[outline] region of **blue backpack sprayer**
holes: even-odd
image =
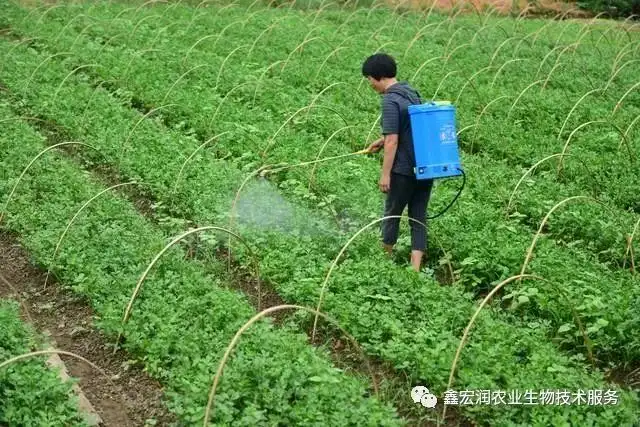
[[[455,111],[455,107],[446,101],[440,101],[408,106],[416,164],[414,172],[418,180],[433,180],[454,177],[462,175],[463,181],[458,193],[445,209],[436,215],[427,217],[429,220],[443,215],[455,202],[462,192],[466,181],[466,177],[460,163],[458,150]]]

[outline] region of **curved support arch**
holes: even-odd
[[[316,82],[323,68],[331,56],[335,55],[338,51],[346,49],[346,47],[342,46],[338,46],[326,56],[324,60],[318,69],[314,78],[313,77],[313,82]]]
[[[380,122],[381,118],[381,114],[378,114],[377,118],[376,119],[372,125],[367,136],[365,140],[365,146],[369,144],[369,140],[374,131],[375,128],[378,123]]]
[[[69,356],[81,361],[100,373],[115,389],[115,385],[107,373],[102,369],[92,362],[85,358],[77,354],[70,352],[61,350],[51,349],[47,350],[43,350],[32,352],[22,354],[11,358],[4,361],[0,363],[0,369],[4,368],[9,365],[22,360],[38,356],[45,355],[53,355],[51,354]]]
[[[535,81],[522,90],[511,106],[508,112],[507,117],[510,117],[510,115],[512,111],[513,110],[520,99],[524,94],[529,89],[537,84],[543,83],[543,80],[540,79]]]
[[[473,74],[465,83],[462,87],[456,98],[454,102],[456,105],[461,96],[464,90],[472,81],[475,77],[484,72],[488,71],[494,67],[490,65],[481,69]],[[475,85],[474,88],[475,90]]]
[[[237,47],[230,52],[225,58],[222,63],[218,71],[217,77],[215,82],[214,91],[217,91],[221,75],[225,65],[228,60],[233,54],[239,50],[250,46],[246,44]]]
[[[272,68],[281,63],[285,61],[282,60],[278,60],[268,66],[261,74],[257,81],[252,100],[252,106],[255,107],[255,101],[257,96],[258,90],[261,87],[262,81],[266,75]]]
[[[624,258],[623,268],[626,268],[627,257],[630,256],[630,261],[631,265],[630,266],[632,274],[636,274],[636,269],[634,253],[633,246],[633,242],[635,235],[637,231],[640,227],[640,218],[635,224],[631,234],[627,240],[627,245]]]
[[[514,58],[516,59],[512,59],[505,61],[502,65],[496,72],[490,86],[492,90],[494,86],[497,79],[499,75],[506,66],[511,63],[521,61],[530,61],[530,59],[526,58]]]
[[[629,88],[629,90],[624,93],[616,103],[616,105],[611,113],[611,118],[616,113],[622,104],[622,101],[635,89],[639,87],[640,87],[640,81],[638,81],[638,82]]]
[[[458,70],[452,70],[443,77],[440,82],[432,98],[432,99],[436,99],[437,96],[441,88],[443,83],[450,75],[458,74],[461,72]]]
[[[442,56],[437,56],[429,59],[422,63],[420,67],[416,70],[411,79],[411,81],[415,81],[418,75],[426,65],[432,62],[443,59],[445,58]]]
[[[125,141],[123,144],[120,155],[120,162],[123,159],[129,146],[129,142],[133,134],[139,125],[148,117],[155,112],[168,107],[176,106],[176,104],[167,104],[152,109],[140,118],[129,132]]]
[[[4,213],[7,211],[7,207],[18,185],[26,173],[33,164],[43,155],[49,151],[55,148],[63,146],[72,145],[79,145],[87,147],[92,149],[99,153],[102,157],[107,158],[100,151],[91,145],[80,142],[63,142],[48,147],[39,152],[29,163],[24,169],[18,178],[7,198],[3,207],[2,211],[0,211],[0,222],[1,224],[4,217]]]
[[[493,289],[482,301],[465,328],[459,345],[456,351],[450,372],[447,389],[451,389],[456,368],[461,352],[467,341],[470,330],[479,314],[497,292],[508,284],[516,280],[520,282],[524,278],[537,279],[551,284],[551,282],[539,276],[524,274],[520,274],[508,278],[497,285]],[[550,287],[562,296],[572,309],[572,314],[579,329],[581,330],[590,361],[595,366],[592,350],[592,344],[586,333],[583,325],[572,303],[564,291],[558,287]],[[446,403],[443,408],[442,419],[445,419],[447,406]]]
[[[58,56],[72,56],[74,55],[70,52],[62,52],[54,54],[53,54],[49,56],[42,61],[40,63],[32,73],[25,83],[22,88],[22,91],[26,91],[31,81],[37,72],[45,63],[46,62]]]
[[[353,342],[365,361],[372,377],[375,394],[378,395],[378,388],[376,379],[368,359],[355,338],[351,335],[343,328],[339,324],[336,320],[321,312],[307,307],[295,305],[281,305],[268,308],[257,314],[248,321],[238,330],[228,346],[219,365],[210,390],[208,401],[202,426],[207,427],[209,423],[210,414],[214,405],[214,399],[218,384],[224,367],[232,351],[237,344],[241,336],[251,325],[255,323],[263,317],[273,312],[289,309],[303,310],[322,317],[339,328],[351,342]]]
[[[203,226],[183,233],[175,238],[160,251],[156,255],[148,265],[146,269],[140,277],[128,304],[125,311],[122,322],[123,329],[130,316],[134,302],[139,293],[143,283],[150,271],[162,256],[165,253],[173,246],[191,234],[212,230],[224,232],[235,238],[243,244],[247,248],[254,263],[258,285],[258,304],[260,307],[261,292],[259,266],[254,252],[247,242],[238,235],[224,228],[215,226]],[[115,344],[114,355],[117,350],[122,335],[122,330],[119,334]]]
[[[244,82],[237,85],[230,89],[225,95],[216,108],[213,115],[209,122],[208,127],[210,130],[220,110],[225,103],[229,96],[238,89],[247,85],[249,85],[254,83],[256,82],[250,81],[246,82]],[[256,86],[256,90],[257,92],[257,88]]]
[[[524,275],[524,273],[533,254],[534,249],[538,239],[541,234],[543,229],[547,222],[553,212],[566,203],[574,200],[583,199],[587,200],[601,204],[598,200],[587,196],[582,196],[573,196],[565,199],[559,202],[550,209],[543,219],[533,239],[531,244],[528,249],[521,270],[520,275]]]
[[[510,196],[506,209],[506,217],[508,217],[512,202],[517,191],[519,187],[527,176],[531,174],[538,166],[550,159],[561,156],[574,156],[569,154],[556,153],[548,156],[544,158],[537,162],[532,166],[523,174],[514,188]],[[580,159],[578,159],[581,163],[587,172],[587,173],[592,179],[594,186],[594,191],[597,187],[597,184],[594,179],[585,162]]]
[[[101,65],[99,64],[85,64],[87,65],[82,65],[75,68],[67,74],[65,78],[61,81],[53,95],[53,97],[51,103],[55,103],[55,101],[59,92],[66,81],[75,73],[79,70],[81,69],[93,67],[101,67]]]
[[[506,95],[502,95],[492,100],[484,106],[477,118],[475,124],[476,131],[474,133],[472,147],[473,149],[473,142],[474,144],[477,137],[477,127],[479,126],[480,122],[480,121],[487,110],[491,105],[503,99],[510,98],[510,96]]]
[[[103,190],[98,193],[85,202],[76,212],[68,223],[63,232],[60,236],[57,242],[52,259],[51,264],[54,263],[59,252],[60,247],[64,238],[68,232],[70,228],[76,219],[85,208],[93,201],[102,195],[114,189],[127,185],[138,184],[138,183],[134,181],[130,181],[125,183],[117,184]],[[47,270],[43,287],[45,290],[47,287],[48,281],[51,271],[50,266]]]
[[[332,263],[328,272],[322,284],[319,300],[316,309],[319,312],[324,299],[329,279],[339,260],[352,242],[362,233],[374,225],[387,219],[392,218],[402,218],[402,215],[392,215],[380,218],[373,221],[358,230],[346,243],[339,252]],[[317,328],[318,316],[316,315],[314,322],[312,336],[312,340],[315,340],[315,337]],[[407,219],[425,227],[428,227],[423,223],[413,218],[407,217]]]
[[[506,45],[509,41],[517,39],[517,37],[513,37],[513,36],[506,39],[495,49],[490,61],[490,64],[488,65],[493,65],[493,63],[498,54],[504,45]]]
[[[212,34],[201,37],[200,39],[199,39],[189,47],[186,52],[181,61],[182,67],[185,67],[185,62],[187,58],[193,49],[200,43],[205,40],[218,36],[218,34]]]
[[[305,39],[292,50],[289,54],[282,67],[280,71],[284,73],[284,70],[294,53],[300,49],[305,45],[310,42],[315,40],[320,39],[324,41],[321,36],[317,36],[309,39]]]
[[[639,122],[640,118],[640,113],[639,115],[635,117],[635,118],[630,124],[625,131],[624,135],[628,138],[629,136],[629,134],[634,125]]]
[[[317,105],[317,106],[308,105],[303,107],[302,107],[295,112],[291,115],[289,117],[272,136],[268,141],[264,150],[261,155],[264,158],[267,152],[271,147],[275,141],[276,137],[293,118],[303,111],[312,108],[317,108],[326,109],[341,117],[345,124],[345,126],[349,124],[343,116],[332,108],[324,106]]]
[[[330,141],[340,132],[346,129],[353,128],[356,126],[352,125],[348,125],[350,126],[345,126],[335,131],[324,143],[321,147],[317,154],[316,158],[316,162],[313,167],[310,174],[308,189],[310,191],[313,184],[318,161],[322,153]]]
[[[472,44],[470,43],[464,43],[459,45],[455,48],[446,56],[444,64],[446,67],[446,65],[455,52],[462,48],[472,46]]]
[[[309,105],[309,109],[307,109],[305,120],[308,120],[308,116],[311,110],[315,105],[316,101],[319,99],[322,94],[335,86],[340,85],[347,85],[347,83],[343,82],[334,82],[323,89],[317,94],[314,97]]]
[[[14,44],[11,47],[5,55],[4,54],[5,59],[8,59],[14,50],[18,47],[23,44],[27,44],[30,42],[34,42],[42,39],[39,37],[28,37],[30,38],[25,38]],[[1,62],[0,63],[0,73],[4,72],[5,64],[11,63],[11,61],[6,60]]]
[[[628,65],[635,62],[640,62],[640,59],[633,59],[626,62],[618,68],[616,70],[611,76],[606,85],[605,86],[604,91],[606,91],[620,71]]]
[[[230,131],[226,131],[216,135],[207,140],[196,148],[187,158],[183,163],[180,169],[174,182],[174,184],[171,195],[175,195],[177,190],[178,184],[185,168],[188,162],[202,149],[211,142],[226,134],[231,133]]]
[[[570,142],[574,134],[579,130],[589,125],[597,123],[604,124],[608,124],[616,130],[620,134],[621,138],[621,142],[618,147],[618,150],[624,141],[626,146],[629,153],[631,163],[635,162],[635,157],[631,148],[631,145],[628,139],[626,134],[616,125],[606,120],[594,120],[582,124],[575,128],[569,136],[562,150],[560,159],[558,167],[558,176],[562,169],[562,164],[565,153]]]
[[[178,77],[166,92],[161,102],[163,105],[170,93],[178,83],[180,81],[188,74],[193,71],[199,68],[204,67],[210,67],[210,65],[208,64],[203,64],[192,67],[188,70]]]
[[[571,115],[575,110],[580,103],[588,96],[594,93],[599,92],[604,92],[604,88],[597,88],[591,90],[586,93],[580,98],[578,100],[574,105],[566,117],[560,130],[558,134],[557,139],[559,140],[566,125]]]
[[[557,68],[564,63],[560,62],[556,62],[553,67],[549,72],[540,90],[542,93],[546,87],[546,86],[550,80],[551,76],[556,69]]]

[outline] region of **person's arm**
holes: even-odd
[[[398,143],[398,134],[387,134],[384,138],[384,157],[382,171],[385,175],[390,175],[393,165],[397,149]]]
[[[398,139],[398,134],[389,134],[384,136],[384,156],[381,176],[379,184],[381,191],[386,193],[390,187],[391,172],[393,165],[397,149]]]
[[[383,165],[379,185],[381,191],[386,193],[390,187],[391,172],[395,158],[398,144],[399,124],[399,106],[389,98],[385,97],[382,104],[382,132],[384,136],[384,154]]]

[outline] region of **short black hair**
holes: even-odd
[[[362,74],[366,77],[370,76],[377,80],[384,78],[392,78],[396,77],[397,68],[396,63],[393,57],[384,53],[377,53],[368,57],[364,62],[362,66]]]

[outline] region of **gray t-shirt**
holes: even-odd
[[[394,134],[398,134],[398,145],[392,169],[394,173],[410,176],[415,176],[414,170],[415,164],[415,156],[408,109],[409,105],[422,103],[420,97],[417,91],[411,87],[408,83],[403,81],[396,83],[389,87],[383,96],[382,101],[382,109],[381,126],[383,135]]]

